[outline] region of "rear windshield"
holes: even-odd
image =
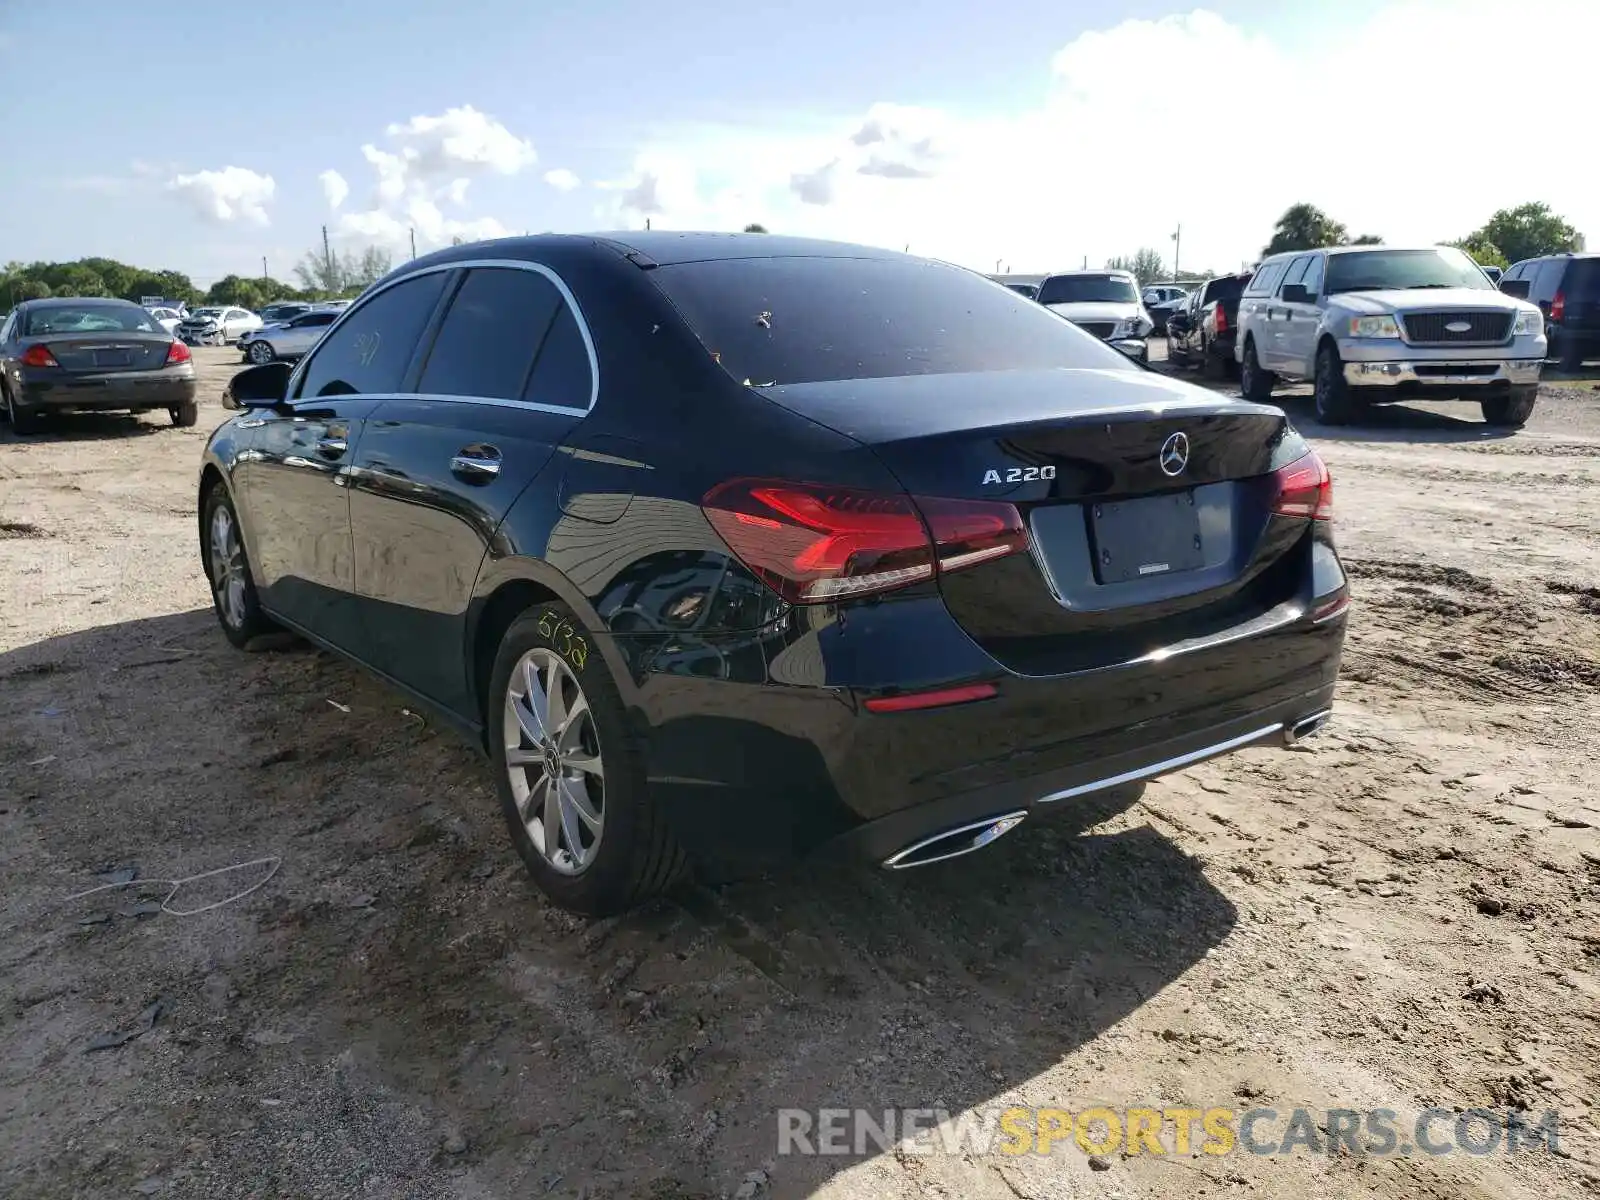
[[[162,332],[154,316],[140,307],[130,305],[85,303],[40,308],[29,312],[22,336],[42,336],[52,334],[109,332]]]
[[[1131,278],[1119,276],[1078,274],[1049,277],[1041,285],[1037,301],[1042,304],[1075,303],[1137,303],[1140,297]]]
[[[1570,263],[1561,285],[1563,291],[1569,300],[1580,298],[1587,301],[1600,300],[1600,258],[1575,258]]]
[[[682,314],[703,345],[735,379],[757,387],[851,379],[1047,368],[1138,369],[1122,354],[1038,304],[971,271],[925,260],[784,257],[713,260],[661,266],[650,277]]]
[[[1325,290],[1327,294],[1366,290],[1434,288],[1466,288],[1493,291],[1493,286],[1474,262],[1463,253],[1452,248],[1420,250],[1380,250],[1330,254],[1327,259]]]
[[[1207,284],[1203,299],[1205,303],[1233,300],[1240,297],[1248,277],[1227,277],[1214,280]]]

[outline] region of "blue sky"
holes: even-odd
[[[1595,168],[1579,163],[1541,179],[1539,107],[1578,93],[1582,53],[1600,17],[1580,0],[1527,0],[1508,29],[1502,5],[1405,1],[1159,3],[933,0],[783,4],[596,2],[561,9],[524,0],[303,0],[215,9],[87,1],[0,9],[0,47],[14,120],[0,122],[0,260],[100,255],[187,271],[203,284],[229,272],[284,275],[327,225],[341,247],[380,241],[406,253],[412,227],[424,245],[483,233],[655,226],[736,228],[753,219],[777,229],[896,245],[988,268],[1045,269],[1156,246],[1170,256],[1172,228],[1184,224],[1184,263],[1227,269],[1256,252],[1285,204],[1310,199],[1359,231],[1426,241],[1463,234],[1500,204],[1545,198],[1600,238]],[[1524,37],[1550,67],[1540,101],[1522,87],[1498,91],[1483,57],[1514,60]],[[1395,157],[1395,127],[1437,110],[1427,135]],[[1553,9],[1570,36],[1551,47],[1536,9]],[[320,177],[336,171],[347,193],[336,209]],[[1481,179],[1461,178],[1458,154],[1487,165]],[[1417,169],[1431,155],[1452,164],[1448,171]]]

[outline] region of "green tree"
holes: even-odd
[[[1367,234],[1363,234],[1351,240],[1348,244],[1355,245],[1383,245],[1383,238],[1377,235]]]
[[[1348,229],[1311,204],[1299,203],[1286,210],[1275,225],[1272,238],[1263,250],[1263,257],[1286,252],[1342,245],[1349,241]]]
[[[388,273],[393,265],[392,255],[381,247],[369,246],[359,254],[335,251],[326,256],[314,250],[306,253],[295,267],[295,273],[305,291],[319,298],[356,294]]]
[[[1126,271],[1134,275],[1142,286],[1163,281],[1168,275],[1161,253],[1152,248],[1142,247],[1132,256],[1116,256],[1106,261],[1105,270]]]
[[[1486,243],[1497,248],[1509,263],[1540,256],[1578,250],[1583,247],[1583,239],[1576,229],[1543,203],[1531,202],[1512,208],[1497,210],[1484,225],[1462,240],[1482,245]]]
[[[1505,270],[1511,265],[1504,253],[1494,244],[1475,236],[1444,243],[1462,250],[1481,266],[1494,266]]]
[[[748,233],[765,233],[769,232],[764,225],[757,223],[750,223],[745,226],[743,232]]]

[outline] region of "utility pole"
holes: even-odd
[[[263,256],[262,260],[263,274],[263,281],[267,281],[270,277],[268,269],[268,265],[266,256]]]
[[[1181,250],[1181,223],[1179,223],[1175,231],[1171,236],[1175,244],[1174,254],[1173,277],[1174,284],[1177,283],[1179,275],[1179,261]]]
[[[335,282],[334,278],[333,265],[327,225],[322,225],[322,235],[324,243],[325,267],[325,284],[331,292],[339,290],[333,286]]]
[[[646,219],[646,229],[648,232],[651,228],[651,221],[648,216]]]
[[[1087,255],[1085,254],[1082,260],[1082,269],[1087,270]]]
[[[416,243],[414,226],[410,230],[410,237],[411,257],[413,260],[417,257],[416,250]]]

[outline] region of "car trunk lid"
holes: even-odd
[[[47,348],[62,370],[71,373],[105,373],[156,369],[165,366],[172,340],[168,335],[125,331],[97,331],[90,333],[63,335],[51,335],[37,341]]]
[[[1294,563],[1308,522],[1273,519],[1273,473],[1308,450],[1278,409],[1226,399],[1146,371],[1062,370],[887,378],[765,389],[773,400],[869,445],[911,495],[1009,501],[1022,513],[1031,550],[939,576],[946,605],[969,636],[1016,671],[1048,673],[1109,665],[1262,616],[1293,597],[1303,572]]]

